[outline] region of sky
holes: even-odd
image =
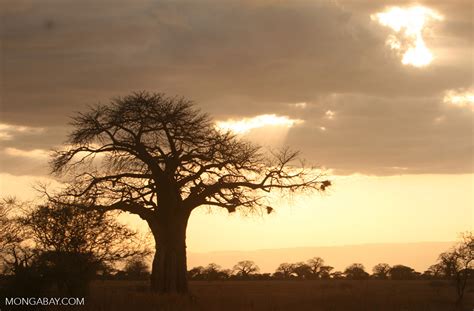
[[[474,221],[473,127],[474,107],[472,2],[467,0],[437,1],[312,1],[232,0],[174,1],[142,0],[86,1],[48,0],[40,1],[6,0],[1,2],[0,107],[0,177],[1,195],[15,195],[21,198],[33,198],[35,194],[31,187],[39,180],[55,183],[53,176],[49,175],[48,153],[66,140],[71,116],[93,104],[106,103],[113,97],[139,90],[162,92],[192,99],[202,110],[211,114],[219,127],[232,130],[245,138],[267,147],[287,145],[300,150],[307,161],[329,170],[334,184],[328,193],[274,199],[278,208],[273,215],[246,217],[203,209],[193,212],[188,229],[188,250],[197,252],[374,243],[432,241],[454,241],[460,231],[472,230]],[[129,222],[140,225],[134,218]]]

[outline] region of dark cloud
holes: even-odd
[[[299,146],[321,164],[335,169],[336,173],[345,174],[356,172],[367,174],[445,173],[456,173],[471,172],[473,167],[472,120],[472,111],[447,106],[436,98],[419,98],[411,97],[394,99],[361,95],[344,95],[330,97],[304,112],[306,122],[304,126],[296,127],[289,132],[288,143]],[[334,113],[333,119],[328,119],[325,113],[328,109]],[[325,127],[325,131],[321,131],[320,126]]]
[[[2,3],[1,104],[1,123],[46,127],[47,131],[38,139],[25,137],[2,143],[3,148],[11,147],[31,149],[30,143],[39,148],[48,149],[64,141],[68,116],[90,104],[107,101],[110,97],[141,89],[184,95],[197,101],[203,109],[220,118],[277,113],[305,119],[305,123],[290,132],[288,143],[304,150],[308,158],[344,173],[357,172],[387,174],[396,167],[408,168],[400,172],[428,173],[433,172],[472,172],[472,110],[451,108],[441,102],[446,89],[469,88],[472,83],[472,23],[470,1],[426,1],[421,3],[438,10],[446,19],[436,25],[426,39],[428,46],[440,51],[432,65],[422,69],[401,65],[399,56],[390,51],[384,43],[390,31],[370,20],[370,15],[392,4],[405,5],[407,1],[216,1],[56,1],[6,1]],[[329,109],[337,112],[333,120],[324,119],[324,112]],[[308,102],[307,109],[297,109],[289,103]],[[319,126],[324,126],[328,129],[322,134]],[[441,118],[442,122],[434,123],[435,118]]]

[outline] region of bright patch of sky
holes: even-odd
[[[472,89],[470,90],[449,90],[445,92],[445,95],[443,100],[444,102],[455,106],[462,107],[469,107],[474,110],[474,90]]]
[[[382,25],[392,29],[395,32],[387,37],[386,43],[390,48],[399,52],[402,54],[402,63],[405,65],[411,65],[417,67],[423,67],[428,65],[433,61],[434,57],[432,53],[427,47],[423,37],[425,31],[433,21],[443,21],[443,16],[431,9],[421,6],[415,6],[406,8],[392,7],[382,12],[371,15],[371,19],[376,21]]]
[[[264,115],[260,115],[250,118],[234,119],[230,119],[226,121],[217,121],[216,124],[217,128],[223,130],[227,131],[231,131],[237,134],[242,134],[247,133],[253,129],[261,128],[269,126],[274,126],[279,127],[290,128],[297,124],[303,123],[303,120],[297,119],[292,119],[286,116],[280,116],[273,114],[266,114]]]

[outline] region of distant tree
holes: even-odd
[[[401,265],[393,265],[395,266],[391,267],[389,271],[390,279],[395,280],[409,280],[413,279],[417,277],[417,275],[416,271],[412,268],[407,266]]]
[[[375,265],[372,270],[373,272],[373,277],[379,279],[388,279],[388,276],[391,268],[389,264],[385,263],[380,263],[376,265]]]
[[[204,273],[208,274],[216,274],[223,269],[222,268],[220,265],[219,265],[215,263],[209,263],[204,269]]]
[[[232,270],[230,269],[223,269],[219,271],[219,274],[218,279],[223,280],[225,280],[231,278],[232,274]]]
[[[4,198],[0,200],[0,259],[3,259],[12,252],[12,247],[22,240],[21,233],[21,228],[18,224],[13,214],[14,210],[19,208],[19,203],[13,198]]]
[[[262,211],[270,213],[273,209],[268,206],[267,193],[277,190],[284,191],[325,190],[331,183],[323,178],[320,172],[298,160],[298,153],[286,149],[275,152],[264,152],[260,147],[245,141],[231,133],[218,130],[208,115],[202,113],[188,100],[155,93],[137,92],[125,97],[116,98],[108,105],[97,105],[87,112],[78,114],[72,122],[73,130],[63,149],[56,152],[52,160],[52,171],[65,177],[66,190],[55,199],[68,203],[89,194],[100,194],[97,200],[83,200],[81,206],[98,210],[120,210],[138,215],[147,222],[155,238],[156,252],[152,266],[151,286],[154,291],[187,293],[188,289],[186,275],[186,231],[188,220],[193,210],[201,206],[212,206],[224,209],[231,213],[238,208],[247,213]]]
[[[466,232],[461,235],[461,240],[452,250],[440,254],[438,261],[439,270],[443,272],[444,277],[452,279],[456,288],[457,300],[458,304],[462,301],[466,287],[469,281],[474,274],[474,236],[472,232]]]
[[[455,278],[456,276],[456,270],[458,270],[457,266],[456,268],[457,257],[453,249],[452,251],[448,251],[441,253],[438,257],[438,262],[437,264],[440,271],[443,277],[443,278],[448,279]]]
[[[145,279],[149,277],[149,268],[143,257],[137,256],[136,256],[129,258],[126,262],[126,264],[124,270],[125,274],[128,279],[135,279],[139,280],[141,279]]]
[[[357,280],[361,280],[366,279],[370,276],[369,275],[365,270],[365,268],[362,264],[358,263],[354,263],[346,268],[344,272],[345,277],[348,279]]]
[[[202,266],[198,266],[193,268],[188,271],[188,278],[192,280],[203,280],[204,278],[204,274],[205,268]]]
[[[10,233],[12,225],[12,222],[10,216],[11,207],[6,202],[2,200],[0,203],[0,253],[3,253],[5,251],[10,239]]]
[[[438,263],[439,264],[434,264],[429,267],[423,274],[423,277],[429,279],[434,279],[443,278],[444,276],[443,266],[442,265]]]
[[[251,275],[256,273],[260,270],[258,266],[252,261],[248,260],[244,260],[237,263],[233,268],[233,272],[239,277],[246,279],[250,277]]]
[[[292,277],[293,275],[294,277],[294,266],[293,264],[285,263],[281,263],[277,268],[274,274],[274,277],[278,278],[282,278],[287,279]]]
[[[321,267],[324,266],[324,260],[320,257],[313,257],[307,261],[307,265],[308,265],[312,276],[310,277],[316,279],[321,277]]]
[[[18,221],[18,213],[23,210],[23,203],[13,198],[4,198],[0,200],[0,273],[8,276],[6,284],[0,283],[0,295],[7,296],[13,294],[20,296],[27,296],[33,294],[42,294],[41,289],[42,281],[38,273],[33,273],[31,266],[33,261],[38,253],[30,244],[23,241],[26,239],[25,230]]]
[[[202,272],[203,278],[204,279],[209,281],[220,280],[224,280],[229,278],[231,274],[231,270],[222,269],[222,267],[214,263],[211,263],[206,266]]]
[[[332,279],[343,279],[344,277],[344,273],[340,271],[337,271],[333,272],[330,274]]]
[[[307,264],[302,262],[297,262],[299,263],[292,264],[292,272],[297,278],[302,279],[310,279],[312,275],[311,271],[311,267]]]
[[[320,270],[319,277],[322,279],[329,279],[331,276],[331,272],[334,268],[334,267],[326,265],[322,266],[321,265]]]

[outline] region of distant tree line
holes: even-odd
[[[391,266],[386,263],[379,263],[372,268],[372,274],[368,273],[360,262],[351,264],[342,271],[334,271],[334,267],[325,264],[324,260],[317,256],[304,262],[290,263],[283,263],[278,266],[274,273],[259,273],[260,269],[253,261],[247,260],[238,262],[232,269],[222,269],[219,265],[212,263],[205,267],[199,266],[189,270],[188,277],[192,280],[315,280],[326,279],[366,280],[370,279],[381,280],[443,280],[450,281],[455,287],[458,302],[462,300],[467,287],[474,284],[474,237],[472,232],[466,232],[461,235],[461,240],[451,249],[440,254],[436,263],[432,265],[425,271],[421,273],[410,267],[400,264]]]
[[[341,279],[350,280],[443,280],[451,282],[455,288],[458,301],[461,301],[468,285],[474,285],[474,238],[472,232],[467,232],[461,235],[461,241],[450,250],[440,254],[437,262],[421,273],[406,265],[398,264],[392,266],[386,263],[379,263],[372,268],[372,273],[367,272],[363,264],[359,263],[351,264],[342,271],[335,271],[333,266],[327,265],[321,257],[315,257],[303,262],[280,264],[273,273],[260,273],[260,269],[256,263],[250,260],[241,261],[234,265],[232,269],[225,269],[215,263],[211,263],[206,266],[198,266],[188,270],[188,279],[198,281],[250,280],[336,280]],[[120,275],[129,276],[135,275],[130,268],[123,270]],[[139,266],[143,267],[142,271],[146,274],[146,263],[142,262]]]
[[[440,262],[430,267],[429,269],[422,273],[416,271],[411,267],[399,264],[391,266],[386,263],[380,263],[374,266],[371,274],[367,272],[363,264],[359,263],[351,264],[342,271],[334,271],[333,266],[325,265],[323,259],[319,257],[314,257],[306,262],[288,263],[283,263],[279,265],[273,273],[259,273],[259,268],[253,261],[247,260],[238,262],[232,269],[224,269],[215,263],[211,263],[206,266],[201,266],[195,267],[188,271],[188,277],[192,280],[205,280],[209,281],[220,280],[325,280],[334,279],[357,280],[366,280],[370,279],[381,280],[445,280],[452,279],[456,272],[452,271],[450,263]],[[462,279],[467,281],[474,276],[472,267],[465,270],[461,270],[456,273],[467,277]]]

